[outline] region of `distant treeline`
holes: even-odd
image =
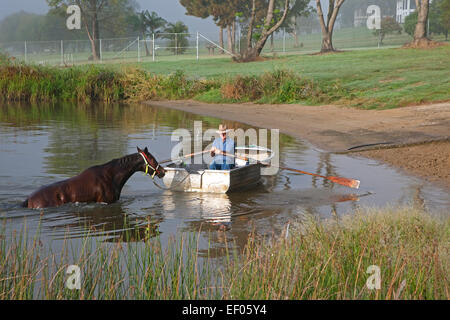
[[[80,30],[68,30],[66,26],[66,17],[50,13],[45,15],[29,13],[22,11],[6,17],[0,21],[0,43],[20,41],[39,41],[64,40],[89,40],[84,27]],[[103,38],[112,38],[133,36],[137,36],[139,32],[134,30],[130,24],[119,20],[114,20],[115,28],[108,24],[101,28],[100,32]]]

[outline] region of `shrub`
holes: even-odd
[[[320,86],[312,80],[304,78],[290,71],[284,70],[278,70],[271,72],[267,72],[259,76],[239,76],[230,79],[222,84],[221,89],[222,98],[234,101],[252,101],[268,103],[291,103],[300,101],[321,102],[326,102],[330,101],[333,94],[337,91],[341,94],[345,91],[340,85],[336,83],[330,88]]]
[[[418,15],[417,11],[416,11],[412,13],[405,18],[404,27],[404,31],[411,36],[415,36],[414,35],[415,28],[418,20]]]

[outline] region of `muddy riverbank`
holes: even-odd
[[[362,156],[377,159],[415,174],[444,185],[450,186],[450,140],[450,102],[406,107],[386,110],[362,110],[331,105],[319,106],[284,105],[234,104],[209,104],[188,100],[186,101],[150,101],[145,104],[186,111],[207,116],[217,117],[227,120],[241,122],[256,126],[270,128],[279,128],[281,132],[303,139],[324,150],[332,152],[345,152],[353,148]],[[368,148],[374,149],[373,143],[383,147],[377,150],[364,150]],[[426,142],[446,139],[446,141],[422,143]],[[386,147],[404,145],[403,147],[389,148]]]

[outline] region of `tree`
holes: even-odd
[[[264,46],[267,40],[286,20],[289,10],[290,0],[284,0],[283,11],[277,8],[276,9],[276,4],[281,5],[281,0],[279,3],[274,0],[269,0],[267,7],[262,5],[260,0],[257,7],[257,0],[252,0],[252,3],[249,21],[247,29],[247,45],[245,50],[241,54],[234,57],[234,60],[244,62],[253,61],[259,57]],[[261,13],[265,13],[264,16],[262,25],[256,25],[257,19],[257,12]],[[256,31],[254,27],[260,27]],[[253,43],[254,35],[255,37],[255,43]]]
[[[130,18],[130,22],[133,26],[133,29],[141,34],[144,40],[147,38],[148,32],[148,26],[146,20],[146,14],[148,14],[148,11],[141,11],[141,12],[131,17]],[[144,43],[146,52],[146,56],[149,56],[150,54],[147,44],[146,40]]]
[[[219,46],[223,48],[224,47],[223,40],[223,30],[227,29],[227,36],[228,50],[234,54],[235,48],[236,20],[236,16],[240,9],[246,1],[236,0],[180,0],[180,4],[186,8],[186,14],[189,15],[199,17],[204,19],[211,16],[216,24],[219,28]]]
[[[282,25],[286,18],[289,11],[289,0],[187,0],[180,0],[180,2],[187,10],[186,14],[204,18],[211,16],[217,25],[223,29],[227,29],[228,48],[234,55],[233,59],[239,61],[251,61],[257,58],[260,54],[268,38]],[[247,37],[247,45],[241,54],[234,54],[236,28],[236,19],[238,16],[243,25],[246,21]]]
[[[326,21],[325,21],[321,5],[321,0],[316,0],[317,10],[319,21],[322,31],[322,43],[321,52],[330,52],[335,51],[332,43],[332,39],[333,31],[337,16],[338,16],[339,10],[343,4],[345,0],[328,0],[328,12]]]
[[[388,34],[396,33],[401,34],[402,29],[401,27],[393,17],[386,17],[381,20],[381,29],[377,30],[374,30],[373,34],[379,37],[380,42],[380,46],[382,44],[385,37]]]
[[[91,43],[92,57],[93,61],[100,59],[99,50],[100,28],[101,24],[108,25],[108,29],[114,28],[118,30],[123,30],[128,16],[134,12],[137,5],[134,0],[46,0],[51,9],[50,13],[61,15],[65,15],[66,10],[69,5],[74,4],[78,5],[81,11],[83,28],[84,28]]]
[[[444,34],[447,41],[448,37],[448,32],[450,29],[450,0],[435,0],[430,4],[429,21],[430,33],[437,34]]]
[[[450,0],[435,0],[430,4],[429,13],[429,23],[430,33],[439,34],[444,34],[447,40],[448,35],[448,31],[450,28],[450,22],[445,17],[446,10],[444,5],[448,5],[447,12],[447,16],[450,16]],[[418,20],[418,12],[416,11],[406,17],[404,26],[405,32],[414,37],[416,27]]]
[[[301,17],[309,17],[312,12],[315,9],[309,6],[309,0],[296,0],[294,4],[291,8],[285,21],[282,26],[285,30],[293,35],[295,40],[295,44],[294,47],[299,47],[298,30],[299,32],[299,21]]]
[[[168,50],[172,51],[175,54],[181,54],[185,52],[188,46],[188,40],[187,38],[188,28],[182,21],[178,21],[175,23],[168,23],[166,28],[164,29],[164,33],[163,37],[169,40],[169,46]]]
[[[145,40],[149,34],[155,34],[156,38],[160,32],[161,34],[161,28],[165,27],[167,21],[161,17],[155,12],[152,11],[150,14],[148,10],[145,10],[135,15],[130,19],[135,31],[139,31],[143,38]],[[150,54],[146,41],[143,43],[145,44],[146,54],[148,57]]]
[[[450,29],[450,0],[443,0],[440,6],[440,13],[439,18],[445,32],[446,39],[447,41],[448,36],[448,32]]]

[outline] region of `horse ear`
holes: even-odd
[[[144,150],[146,154],[147,152],[148,154],[148,148],[146,146]]]
[[[140,152],[142,152],[142,150],[138,147],[137,146],[137,151]]]

